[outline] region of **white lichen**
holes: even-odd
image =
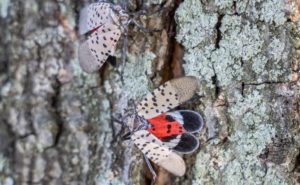
[[[286,2],[286,0],[266,0],[268,1],[263,1],[260,11],[260,20],[262,20],[270,24],[274,23],[277,25],[281,25],[285,23],[286,22],[286,18],[284,9]]]
[[[125,68],[123,75],[124,82],[124,86],[122,86],[122,92],[123,96],[125,96],[129,99],[131,99],[136,100],[141,98],[147,93],[151,91],[151,89],[149,89],[149,83],[148,85],[149,80],[149,76],[151,76],[152,72],[152,66],[153,62],[152,61],[156,58],[155,54],[149,51],[146,51],[145,53],[138,56],[129,54],[127,55],[127,59],[128,59],[126,63]],[[134,89],[134,91],[131,90]]]
[[[214,29],[214,27],[217,22],[217,14],[215,13],[209,14],[205,14],[202,9],[202,5],[200,1],[184,1],[186,2],[181,4],[176,12],[176,21],[178,24],[178,28],[177,26],[178,32],[176,38],[178,41],[186,47],[191,48],[195,47],[201,44],[213,35]]]
[[[10,1],[11,0],[1,0],[0,2],[0,6],[1,16],[2,18],[6,18],[7,14],[8,16],[8,12]]]
[[[267,144],[271,143],[272,139],[275,135],[275,130],[271,123],[268,120],[268,111],[269,113],[268,105],[264,102],[263,97],[258,91],[254,91],[245,97],[243,97],[238,94],[236,96],[236,103],[232,105],[229,111],[233,121],[235,121],[235,130],[229,138],[226,148],[222,148],[218,145],[214,146],[208,146],[202,151],[198,155],[195,167],[195,178],[192,184],[210,184],[212,181],[215,184],[231,184],[235,185],[242,184],[264,184],[266,176],[270,175],[269,179],[274,176],[275,181],[271,184],[280,184],[286,181],[284,178],[279,176],[274,173],[270,174],[265,174],[265,168],[258,158],[259,153],[260,154]],[[241,117],[243,118],[238,124],[236,118],[237,117]]]

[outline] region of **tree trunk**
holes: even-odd
[[[0,184],[10,185],[15,184],[150,184],[151,176],[144,162],[142,155],[130,141],[122,141],[119,136],[122,127],[111,119],[123,114],[131,99],[137,102],[156,87],[170,79],[185,75],[196,75],[202,83],[197,97],[180,107],[195,110],[201,113],[205,120],[205,131],[200,134],[201,148],[193,154],[184,156],[188,171],[184,177],[176,178],[157,166],[154,167],[158,175],[156,185],[171,184],[229,184],[293,184],[300,183],[299,131],[300,115],[299,46],[300,26],[299,19],[300,4],[297,0],[233,1],[179,0],[149,1],[131,1],[124,3],[128,11],[133,12],[146,8],[148,13],[156,12],[161,6],[162,10],[155,14],[138,18],[146,28],[161,29],[161,32],[145,33],[134,26],[129,27],[126,60],[123,73],[121,63],[123,36],[119,43],[116,64],[108,62],[95,74],[87,74],[79,67],[77,50],[79,42],[78,26],[79,10],[90,2],[82,0],[78,1],[36,0],[1,0],[0,5],[0,24],[2,28],[0,35],[1,54],[0,79],[1,86],[0,119]]]

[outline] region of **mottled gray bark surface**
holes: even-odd
[[[185,74],[197,76],[201,82],[201,87],[196,98],[181,107],[198,111],[203,115],[206,124],[205,131],[198,136],[203,146],[194,154],[184,156],[188,171],[184,177],[176,178],[157,166],[155,168],[159,176],[156,184],[276,184],[293,184],[300,183],[299,130],[300,117],[299,72],[299,4],[297,0],[234,1],[230,0],[203,1],[198,0],[172,1],[132,1],[125,3],[131,12],[147,7],[149,12],[153,12],[161,6],[163,10],[151,16],[139,17],[145,27],[162,29],[159,33],[143,33],[133,26],[129,30],[129,39],[127,59],[123,75],[124,83],[121,82],[120,49],[117,54],[117,66],[107,62],[98,73],[90,75],[83,72],[79,67],[77,51],[79,41],[77,24],[80,9],[91,2],[82,0],[77,1],[1,0],[0,5],[0,24],[2,29],[0,33],[0,86],[0,184],[10,185],[15,184],[149,184],[150,175],[143,161],[141,153],[129,142],[121,142],[117,136],[121,126],[112,122],[112,117],[122,113],[127,106],[128,100],[133,99],[137,101],[160,84],[168,80]]]

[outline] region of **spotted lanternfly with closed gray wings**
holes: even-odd
[[[79,33],[82,35],[86,35],[87,37],[84,41],[80,43],[78,52],[80,65],[83,70],[88,73],[92,73],[100,69],[109,56],[113,56],[115,52],[117,43],[121,35],[129,21],[129,17],[119,5],[114,5],[110,3],[102,2],[96,2],[98,3],[93,3],[82,9],[80,13],[79,28]]]
[[[191,98],[195,93],[198,88],[198,82],[197,78],[191,76],[187,76],[171,80],[160,86],[151,93],[146,96],[136,107],[136,114],[129,119],[129,124],[133,128],[131,132],[131,138],[136,146],[142,151],[146,159],[149,159],[158,165],[162,167],[171,173],[177,176],[181,176],[185,174],[185,164],[183,160],[176,152],[183,154],[192,153],[199,147],[199,141],[194,134],[200,132],[203,127],[204,123],[201,115],[195,111],[187,110],[169,111]],[[152,169],[153,176],[155,176],[155,172]]]

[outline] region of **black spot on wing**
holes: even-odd
[[[168,122],[174,122],[176,120],[170,115],[166,115],[166,117],[165,117]]]
[[[203,120],[200,114],[196,112],[187,110],[182,110],[178,112],[182,115],[183,119],[183,125],[184,129],[188,132],[195,132],[200,130],[203,126]]]

